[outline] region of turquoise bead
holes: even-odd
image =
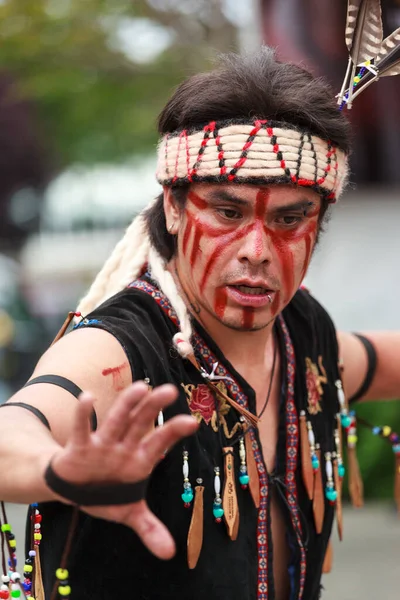
[[[400,453],[400,444],[394,444],[392,447],[394,453],[396,454]]]
[[[239,480],[242,486],[243,485],[247,485],[249,482],[250,477],[246,474],[244,474],[239,476]]]
[[[315,456],[313,456],[312,459],[312,467],[314,470],[318,470],[319,466],[319,461],[317,457]]]
[[[328,500],[332,502],[335,502],[337,498],[337,491],[332,488],[327,488],[325,493]]]
[[[221,518],[224,514],[224,509],[219,506],[214,506],[213,511],[214,517],[217,518]]]
[[[351,422],[351,418],[347,415],[342,415],[341,418],[341,423],[344,428],[346,428],[350,426]]]
[[[342,463],[338,467],[338,471],[339,477],[343,478],[345,474],[345,468]]]
[[[182,493],[181,497],[184,503],[190,503],[193,499],[193,492],[191,489],[187,489]]]

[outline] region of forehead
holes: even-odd
[[[305,187],[287,184],[261,185],[248,184],[212,183],[192,183],[191,190],[205,200],[229,200],[230,197],[245,201],[250,204],[256,203],[257,197],[261,190],[265,192],[263,197],[268,198],[268,206],[272,208],[274,207],[288,205],[303,200],[307,200],[319,205],[321,200],[320,195],[312,189]]]

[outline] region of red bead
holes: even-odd
[[[190,503],[184,503],[184,507],[186,508],[190,508]]]
[[[82,316],[81,312],[75,312],[74,315],[76,317],[81,317]]]
[[[337,501],[329,501],[329,503],[331,506],[335,506],[336,502]]]
[[[216,523],[221,523],[222,519],[219,517],[215,519]]]
[[[35,515],[35,523],[41,523],[42,519],[42,515],[38,514],[40,515]]]
[[[241,484],[241,488],[245,490],[246,489],[248,488],[248,485],[246,484]]]
[[[8,599],[9,597],[9,591],[7,590],[0,590],[0,598],[3,599]]]

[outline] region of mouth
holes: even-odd
[[[259,285],[236,284],[236,285],[227,285],[227,292],[230,298],[236,303],[245,306],[256,308],[260,308],[272,304],[275,291],[269,288]]]

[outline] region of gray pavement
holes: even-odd
[[[334,560],[332,573],[325,576],[323,582],[325,589],[321,600],[400,600],[400,518],[396,515],[392,504],[380,504],[369,504],[362,509],[357,510],[350,508],[346,508],[344,514],[344,540],[340,543],[337,538],[336,531],[333,537],[334,543]],[[8,505],[8,516],[17,537],[19,549],[23,551],[23,535],[25,512],[25,506]],[[19,561],[24,560],[20,554]]]

